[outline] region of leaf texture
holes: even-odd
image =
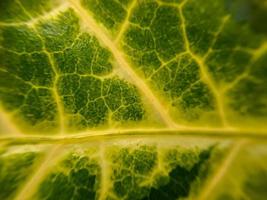
[[[8,0],[0,2],[0,180],[1,187],[0,199],[105,199],[109,200],[118,199],[162,200],[169,199],[253,199],[260,200],[266,198],[267,174],[266,124],[267,116],[267,30],[264,25],[267,9],[265,1],[251,0],[236,1],[218,0],[82,0]]]

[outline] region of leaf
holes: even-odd
[[[76,0],[54,1],[9,0],[0,2],[0,183],[1,187],[0,199],[138,199],[142,200],[167,199],[266,199],[267,158],[266,139],[267,101],[267,84],[266,80],[267,44],[266,28],[264,28],[266,6],[265,1],[249,0],[240,1],[210,0]]]

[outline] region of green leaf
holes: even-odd
[[[145,0],[7,0],[0,2],[0,182],[1,188],[0,199],[108,199],[151,200],[200,199],[251,199],[260,200],[266,198],[267,174],[266,122],[267,118],[267,32],[265,26],[267,9],[265,0],[238,0],[234,1],[222,0]]]

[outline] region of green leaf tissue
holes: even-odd
[[[0,200],[267,200],[267,7],[267,0],[0,0]]]

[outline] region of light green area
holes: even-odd
[[[8,150],[5,148],[1,148],[0,155],[0,183],[1,187],[0,198],[3,199],[13,199],[16,194],[19,190],[19,188],[23,186],[27,181],[27,180],[31,175],[34,171],[36,166],[36,163],[38,167],[38,162],[36,161],[40,161],[42,154],[39,152],[32,151],[30,150],[26,150],[8,153],[13,150]],[[17,148],[20,149],[19,145]]]

